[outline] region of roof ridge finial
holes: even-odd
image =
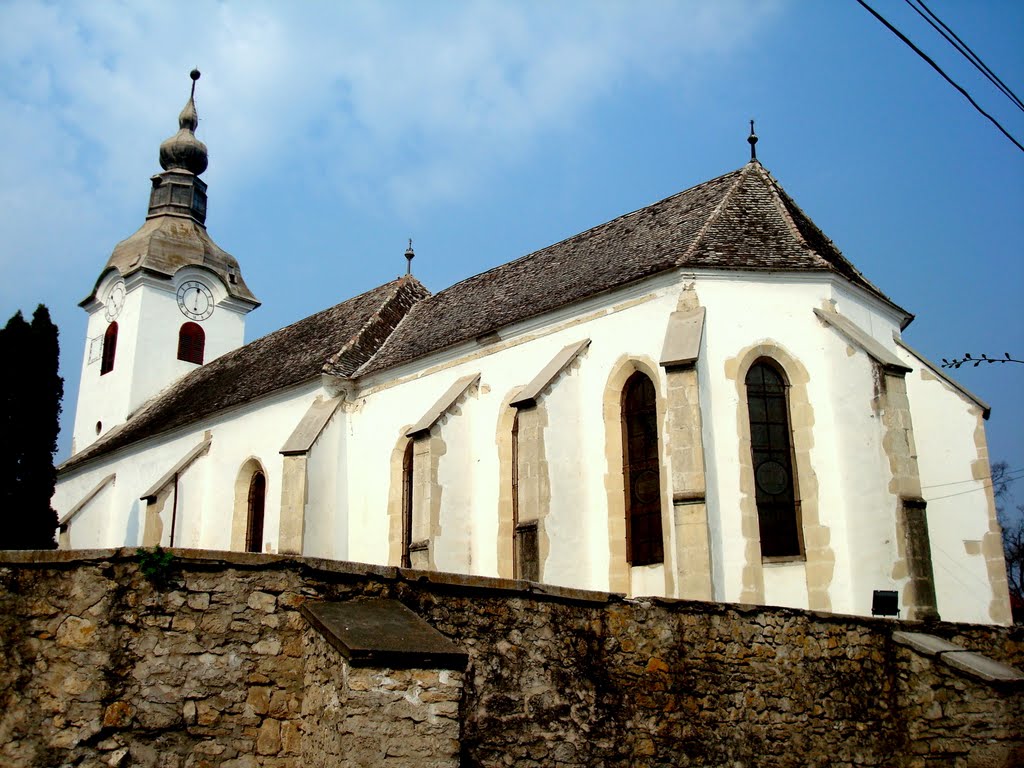
[[[412,261],[415,256],[414,250],[413,249],[412,238],[408,238],[408,247],[405,252],[405,257],[407,260],[407,270],[406,274],[411,276],[411,267]]]
[[[751,162],[757,162],[756,151],[756,143],[758,142],[758,138],[754,130],[754,119],[750,119],[750,134],[747,140],[750,145],[751,159],[750,157]]]

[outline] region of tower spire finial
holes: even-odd
[[[406,274],[411,276],[411,267],[412,261],[415,255],[413,248],[412,241],[409,237],[408,243],[408,247],[405,252],[405,257],[407,260],[407,270]]]
[[[752,163],[757,161],[756,152],[756,143],[758,142],[758,138],[754,130],[754,120],[750,119],[750,134],[747,140],[750,145],[751,159]]]
[[[208,154],[206,146],[195,137],[194,133],[198,125],[198,116],[194,100],[196,82],[200,76],[199,69],[194,69],[189,73],[192,81],[190,96],[178,119],[179,131],[173,136],[163,142],[160,147],[160,163],[163,170],[181,169],[189,171],[198,176],[204,172],[208,165]]]

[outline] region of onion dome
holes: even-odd
[[[208,153],[206,145],[195,137],[194,132],[198,124],[198,116],[194,102],[195,84],[201,75],[198,69],[193,69],[190,74],[193,83],[190,97],[179,116],[179,131],[160,145],[159,157],[161,166],[165,171],[181,169],[186,170],[198,176],[206,170],[208,165]]]

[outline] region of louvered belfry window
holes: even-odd
[[[193,322],[186,322],[181,327],[179,333],[177,359],[201,365],[203,363],[205,347],[205,333],[201,326]]]
[[[792,436],[788,408],[788,386],[780,371],[766,361],[759,361],[750,368],[745,379],[748,405],[756,503],[758,514],[762,558],[800,556],[801,552],[799,501],[795,492],[796,485],[793,466]]]
[[[624,452],[624,471],[627,535],[627,559],[632,566],[662,563],[664,559],[663,546],[660,468],[658,441],[658,421],[655,388],[650,378],[638,371],[629,378],[624,389],[622,401],[622,417]]]
[[[103,375],[113,370],[116,352],[118,332],[118,324],[115,322],[111,322],[104,334],[101,363],[100,375]]]
[[[248,509],[246,539],[245,548],[247,552],[258,552],[262,551],[266,486],[266,476],[260,471],[256,471],[250,481],[248,497]]]

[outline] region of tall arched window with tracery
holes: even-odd
[[[401,529],[401,567],[411,568],[410,546],[412,542],[413,501],[414,479],[414,442],[410,438],[407,442],[403,456],[402,473],[402,506]]]
[[[754,363],[747,372],[745,380],[750,428],[752,461],[762,558],[795,557],[802,555],[802,545],[800,532],[800,505],[796,493],[796,483],[788,402],[788,383],[781,369],[766,358]]]
[[[623,467],[626,516],[627,560],[633,567],[664,562],[657,405],[654,383],[646,374],[637,371],[626,381],[622,396]]]
[[[192,322],[186,322],[181,326],[179,333],[177,359],[201,365],[203,363],[205,347],[205,333],[199,324]]]
[[[266,477],[262,471],[255,471],[250,481],[248,496],[248,509],[245,547],[246,552],[261,552],[263,545],[264,518],[266,487]]]
[[[103,375],[113,370],[116,352],[118,332],[118,325],[116,321],[110,323],[104,334],[101,362],[100,375]]]

